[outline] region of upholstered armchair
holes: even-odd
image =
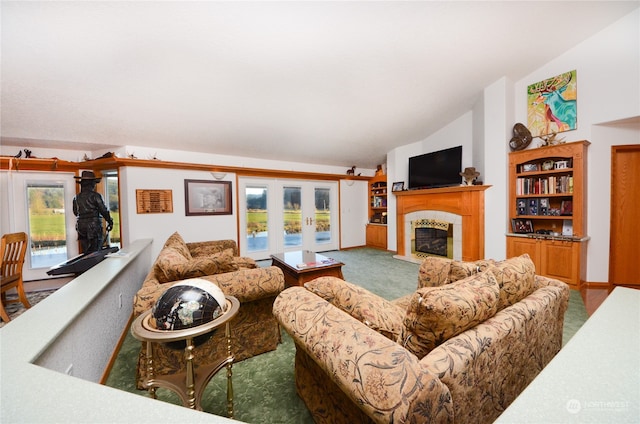
[[[134,299],[134,318],[153,307],[155,302],[171,285],[188,278],[200,278],[213,282],[227,295],[236,297],[241,305],[238,314],[230,324],[233,338],[232,349],[236,362],[276,349],[281,340],[280,330],[271,310],[276,297],[284,288],[284,277],[281,270],[276,267],[259,268],[252,258],[238,257],[236,241],[228,240],[186,243],[178,233],[174,233],[166,242]],[[162,345],[154,347],[154,369],[157,374],[169,374],[184,371],[183,351]],[[226,355],[226,343],[223,332],[214,332],[212,337],[195,349],[195,363],[204,364],[216,362]],[[146,373],[146,350],[143,344],[140,349],[137,371],[137,386],[144,389],[143,383]]]

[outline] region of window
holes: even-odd
[[[117,171],[103,171],[102,174],[104,186],[104,191],[103,196],[105,204],[110,213],[114,223],[112,231],[108,234],[109,240],[109,245],[112,246],[121,247],[120,219],[119,208],[118,176]]]
[[[28,251],[32,268],[42,268],[52,266],[67,260],[66,230],[65,221],[65,196],[63,183],[43,183],[30,182],[26,185],[27,195],[28,222],[30,246]]]

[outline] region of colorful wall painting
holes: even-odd
[[[528,86],[527,91],[527,103],[528,127],[533,137],[542,136],[577,129],[577,86],[576,69]]]

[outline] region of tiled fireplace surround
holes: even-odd
[[[416,220],[429,219],[448,222],[453,224],[453,259],[469,261],[484,258],[484,191],[491,186],[482,186],[462,186],[432,189],[396,192],[397,199],[396,214],[398,246],[397,258],[414,262],[421,262],[421,258],[412,256],[411,249],[412,230],[411,222]]]

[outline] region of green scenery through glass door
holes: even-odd
[[[326,251],[338,248],[338,240],[337,227],[331,223],[337,222],[337,183],[290,180],[248,179],[240,179],[240,189],[244,194],[245,202],[240,207],[240,224],[244,231],[244,240],[240,240],[240,252],[255,259],[268,259],[269,255],[287,251],[300,250]]]
[[[40,268],[49,267],[65,261],[67,257],[64,194],[64,185],[60,183],[27,183],[28,222],[30,247],[28,250],[31,268]]]

